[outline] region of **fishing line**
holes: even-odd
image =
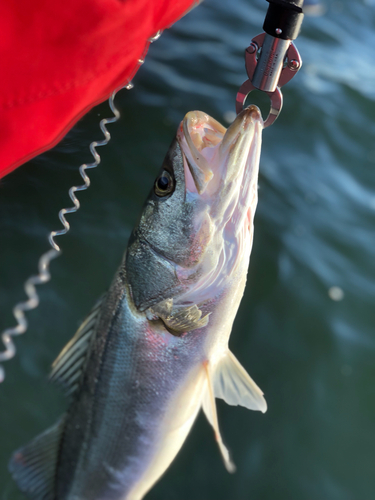
[[[38,274],[30,277],[24,282],[24,290],[28,298],[28,300],[17,303],[12,310],[17,325],[4,330],[0,336],[6,350],[0,351],[0,363],[8,360],[12,358],[16,355],[16,347],[13,341],[12,337],[17,336],[26,332],[28,327],[28,321],[24,313],[38,307],[40,300],[35,286],[49,282],[51,278],[50,269],[50,262],[61,254],[61,250],[59,246],[55,241],[55,237],[67,234],[70,229],[70,225],[66,219],[65,215],[77,212],[80,207],[80,202],[74,193],[87,190],[90,185],[90,179],[86,173],[86,170],[95,168],[101,163],[101,158],[95,148],[109,144],[111,136],[105,125],[117,122],[120,117],[120,113],[113,102],[118,90],[115,90],[109,98],[109,106],[114,115],[112,118],[105,118],[100,121],[100,128],[104,136],[103,141],[94,141],[90,144],[89,148],[95,162],[87,164],[82,164],[79,168],[79,172],[85,184],[78,186],[72,186],[69,190],[69,194],[74,206],[67,208],[62,208],[58,215],[63,227],[62,229],[50,232],[48,239],[51,249],[41,256],[38,263]],[[132,77],[143,63],[150,44],[157,40],[161,35],[162,31],[158,31],[154,36],[148,39],[143,54],[138,60],[138,64],[133,73]],[[0,383],[4,381],[5,377],[5,373],[4,369],[0,364]],[[133,86],[131,79],[124,89],[131,90]]]

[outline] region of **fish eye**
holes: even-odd
[[[172,177],[168,171],[164,170],[163,171],[158,177],[155,182],[154,189],[155,194],[160,197],[162,197],[166,196],[172,192],[174,188],[174,182]]]

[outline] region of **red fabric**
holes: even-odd
[[[127,83],[137,69],[137,62],[147,47],[147,40],[159,30],[167,27],[183,15],[193,5],[193,0],[66,0],[60,2],[54,0],[0,0],[0,58],[2,67],[0,85],[0,178],[28,160],[55,145],[67,132],[79,118],[95,105],[107,99],[114,90]]]

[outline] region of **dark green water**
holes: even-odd
[[[306,18],[297,44],[305,64],[296,78],[284,88],[285,107],[278,121],[264,132],[254,243],[246,292],[233,329],[230,347],[265,393],[270,410],[264,415],[218,403],[221,428],[238,468],[236,475],[226,474],[209,426],[201,415],[181,451],[163,478],[147,496],[147,500],[367,500],[375,499],[375,310],[373,304],[375,296],[375,1],[331,1],[323,18]],[[45,381],[49,366],[99,296],[107,288],[118,265],[132,227],[180,120],[188,110],[202,109],[225,124],[224,114],[234,110],[235,94],[245,78],[243,50],[261,29],[267,5],[264,0],[235,2],[207,0],[153,44],[144,66],[139,70],[133,91],[121,91],[116,101],[123,116],[119,123],[109,127],[114,139],[102,150],[102,165],[90,173],[92,187],[79,195],[83,208],[70,218],[71,232],[59,240],[64,255],[52,263],[52,281],[40,288],[41,306],[29,315],[30,329],[17,340],[18,356],[6,365],[7,379],[0,387],[0,499],[19,500],[23,498],[8,475],[6,465],[12,451],[52,424],[66,407],[62,395]],[[91,160],[87,144],[101,137],[98,126],[99,119],[112,114],[104,103],[82,120],[57,148],[24,166],[0,182],[0,329],[13,325],[11,307],[23,297],[22,282],[36,271],[38,257],[47,249],[46,234],[59,226],[57,210],[71,204],[67,194],[70,185],[80,183],[78,165]],[[340,301],[331,299],[328,290],[338,286],[344,294]]]

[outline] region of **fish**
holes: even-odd
[[[229,349],[228,344],[232,327],[245,287],[253,238],[253,221],[257,203],[257,187],[263,123],[259,109],[252,105],[242,111],[228,129],[202,111],[188,112],[180,124],[131,236],[124,257],[109,289],[98,302],[52,365],[51,380],[62,386],[69,398],[68,410],[53,426],[13,453],[9,469],[20,490],[31,500],[141,500],[170,465],[184,442],[201,408],[211,424],[226,468],[230,473],[236,469],[220,433],[215,400],[219,397],[229,404],[265,412],[267,408],[263,393]]]

